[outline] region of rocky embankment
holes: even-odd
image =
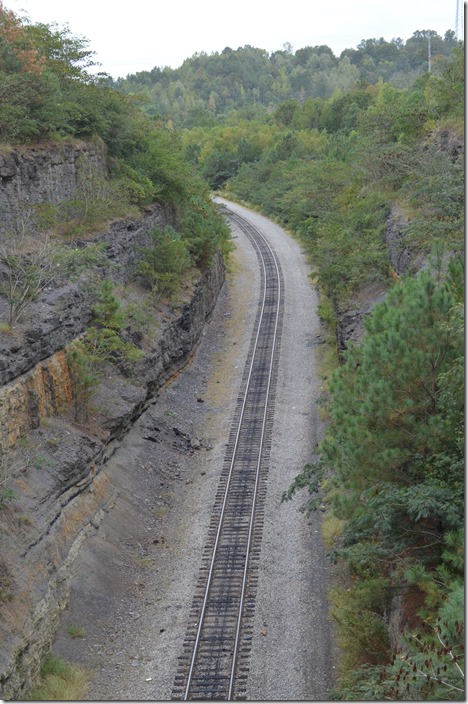
[[[356,343],[361,339],[364,333],[364,322],[365,316],[371,313],[375,305],[384,300],[389,284],[383,280],[364,286],[354,295],[353,299],[344,304],[333,301],[336,323],[336,335],[338,351],[340,355],[348,347],[350,342]],[[421,268],[423,261],[413,255],[405,242],[405,229],[407,225],[407,220],[399,207],[394,205],[387,221],[384,233],[384,240],[388,253],[390,272],[395,279]]]
[[[16,148],[0,154],[0,233],[8,232],[21,223],[30,225],[30,210],[34,205],[46,203],[57,204],[73,196],[79,185],[79,164],[83,159],[98,173],[107,174],[107,163],[104,143],[98,141],[40,145],[31,147]]]
[[[137,248],[146,244],[147,233],[154,225],[172,224],[172,211],[153,205],[137,220],[119,220],[110,224],[107,231],[91,237],[89,241],[106,243],[105,257],[98,270],[73,282],[63,281],[47,289],[28,310],[24,321],[11,331],[0,332],[0,451],[1,491],[12,490],[15,498],[4,502],[0,514],[0,697],[7,700],[26,697],[37,678],[42,658],[48,652],[59,624],[60,613],[68,603],[72,567],[87,536],[94,531],[115,500],[115,490],[100,470],[161,386],[188,361],[214,306],[224,280],[224,263],[221,255],[181,293],[176,306],[151,310],[151,325],[145,324],[145,332],[127,331],[143,352],[141,359],[131,365],[107,366],[93,395],[87,421],[77,424],[72,413],[73,392],[65,349],[90,325],[93,281],[109,278],[118,288],[130,290],[133,306],[143,305],[145,295],[131,279]],[[38,167],[38,154],[2,157],[0,172],[3,182],[3,208],[9,198],[9,217],[14,219],[18,193],[50,198],[58,173],[74,175],[74,158],[63,147],[58,155],[41,153],[42,167]],[[74,184],[62,185],[63,197],[68,197]],[[0,315],[6,311],[6,300],[0,300]]]
[[[384,300],[388,286],[386,282],[378,282],[365,286],[354,295],[352,300],[339,304],[334,300],[334,309],[336,320],[336,335],[338,351],[342,352],[352,343],[359,342],[364,333],[364,319],[373,309],[376,304]],[[386,223],[383,238],[388,253],[389,273],[394,280],[410,274],[415,274],[426,266],[428,259],[427,254],[413,250],[407,240],[408,218],[398,204],[394,203]],[[457,161],[464,152],[464,140],[455,130],[447,129],[433,134],[431,138],[437,149],[446,153],[453,162]]]

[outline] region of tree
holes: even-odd
[[[102,246],[98,245],[89,246],[82,248],[72,248],[53,241],[47,235],[35,241],[33,248],[23,232],[19,235],[8,235],[0,245],[0,291],[6,298],[8,302],[8,325],[13,326],[21,317],[26,310],[40,295],[45,289],[61,278],[68,278],[79,273],[85,269],[98,263],[102,254]]]
[[[332,422],[322,446],[323,460],[333,466],[343,484],[359,491],[377,481],[384,480],[398,484],[424,479],[425,469],[416,458],[442,451],[452,431],[441,406],[441,399],[447,383],[443,377],[460,353],[459,342],[447,326],[455,300],[446,285],[438,284],[428,272],[421,272],[418,278],[408,280],[392,289],[385,302],[375,307],[373,314],[366,319],[366,334],[360,348],[350,351],[342,368],[338,370],[330,386],[333,399],[331,408]]]
[[[434,107],[438,115],[448,114],[452,114],[462,119],[464,108],[464,50],[461,46],[454,49],[454,50],[448,62],[440,76],[431,76],[426,89],[426,93],[430,100],[434,101]]]
[[[300,108],[299,103],[293,99],[289,99],[281,104],[277,109],[274,114],[274,118],[278,125],[286,127],[290,127],[294,118],[295,113]]]
[[[141,257],[136,266],[136,273],[155,295],[171,295],[176,289],[180,282],[181,274],[189,268],[191,263],[188,248],[178,232],[168,225],[162,231],[155,227],[149,234],[150,246],[139,249]]]

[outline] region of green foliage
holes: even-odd
[[[452,624],[455,634],[451,637],[445,634],[439,622],[431,634],[409,636],[408,641],[408,650],[397,656],[391,668],[387,668],[383,677],[386,698],[402,699],[431,700],[435,701],[446,700],[464,700],[464,629],[462,624]]]
[[[83,337],[75,342],[67,348],[67,361],[73,393],[73,411],[75,420],[84,422],[88,419],[91,399],[100,378],[102,365],[109,362],[119,364],[123,362],[135,362],[141,358],[142,352],[133,342],[123,339],[124,329],[127,322],[125,312],[121,310],[121,304],[114,292],[114,285],[108,280],[104,280],[101,287],[97,293],[97,301],[91,308],[95,324],[88,329]]]
[[[306,463],[301,474],[297,475],[288,489],[282,495],[281,502],[291,500],[295,493],[302,488],[307,488],[308,492],[311,497],[301,508],[302,511],[310,512],[318,508],[320,500],[320,487],[324,477],[324,465],[318,462],[316,463]]]
[[[145,96],[145,108],[149,114],[162,116],[178,127],[190,128],[197,125],[208,129],[224,121],[236,111],[257,118],[273,113],[277,122],[286,127],[292,126],[301,105],[309,99],[327,99],[351,91],[358,84],[364,86],[377,83],[381,79],[407,89],[422,74],[427,71],[427,33],[430,32],[434,65],[443,65],[457,43],[451,35],[443,38],[431,30],[414,33],[405,43],[400,38],[385,42],[384,38],[363,40],[356,49],[347,49],[337,58],[328,46],[308,46],[295,51],[276,51],[269,54],[262,49],[246,46],[234,50],[229,47],[209,55],[200,52],[189,58],[177,69],[155,67],[152,71],[144,71],[117,80],[113,84],[128,95]],[[351,98],[345,98],[342,105],[337,97],[337,104],[327,114],[327,129],[351,129],[364,105]]]
[[[67,627],[67,631],[68,635],[72,638],[82,638],[86,636],[86,631],[81,627],[75,625],[71,625]]]
[[[136,273],[150,290],[160,296],[169,296],[173,294],[180,283],[182,274],[188,270],[191,264],[190,255],[186,243],[175,229],[167,225],[162,231],[156,228],[149,233],[150,246],[141,248],[139,252],[141,257],[136,266]]]
[[[237,123],[234,114],[211,130],[194,128],[184,134],[184,142],[191,145],[200,144],[196,161],[212,183],[221,184],[228,178],[225,189],[236,197],[254,204],[298,233],[306,245],[318,270],[317,278],[323,291],[341,305],[352,295],[372,283],[389,284],[389,265],[385,230],[392,203],[396,201],[410,215],[406,229],[401,234],[401,245],[428,254],[436,237],[442,239],[452,251],[462,250],[464,240],[463,149],[451,123],[436,124],[437,119],[455,114],[437,91],[438,81],[450,80],[459,101],[463,101],[462,83],[453,80],[454,69],[460,72],[461,47],[456,58],[449,57],[453,42],[448,38],[439,48],[447,60],[439,65],[436,74],[420,76],[411,88],[399,88],[381,80],[373,85],[360,81],[348,91],[337,92],[329,99],[318,97],[300,101],[289,98],[276,108],[273,124],[265,117],[242,128],[242,136],[262,149],[251,161],[236,161],[236,139],[239,144],[241,123]],[[368,40],[349,59],[360,67],[363,54],[393,56],[402,71],[410,63],[402,61],[403,45]],[[417,36],[409,45],[421,47],[426,38]],[[222,153],[226,158],[223,164],[218,158]]]
[[[128,213],[131,205],[144,205],[155,200],[175,204],[185,200],[194,192],[200,192],[201,180],[192,171],[184,157],[179,135],[143,113],[139,101],[116,90],[102,76],[92,77],[85,70],[94,64],[87,40],[72,35],[68,29],[42,24],[32,25],[1,8],[0,13],[0,139],[14,144],[49,138],[99,138],[104,144],[111,161],[111,180],[93,170],[87,162],[80,165],[79,187],[74,199],[55,208],[48,207],[43,214],[45,223],[56,227],[66,234],[79,235],[83,230],[111,217]]]
[[[0,510],[5,508],[6,504],[16,498],[14,491],[10,488],[2,486],[0,489]],[[0,593],[0,601],[1,599],[1,591]]]
[[[462,623],[452,622],[452,633],[450,637],[444,630],[444,625],[440,619],[433,629],[423,633],[407,636],[403,649],[392,658],[392,664],[381,667],[365,665],[348,673],[340,688],[332,693],[336,700],[353,700],[454,701],[464,701],[464,628]]]
[[[235,154],[229,150],[221,151],[215,148],[205,160],[201,171],[203,176],[208,182],[211,188],[216,190],[223,186],[229,178],[235,174],[238,168],[238,162]]]
[[[26,142],[32,138],[41,138],[51,133],[66,132],[66,90],[81,79],[86,81],[86,75],[82,64],[89,65],[91,53],[86,48],[87,41],[71,37],[67,29],[59,30],[41,24],[33,26],[21,21],[11,12],[2,8],[0,14],[0,83],[2,87],[0,103],[0,137],[3,141]]]
[[[333,466],[344,483],[350,480],[358,489],[374,480],[402,481],[406,475],[418,481],[426,473],[418,458],[432,456],[442,451],[448,435],[452,433],[441,404],[442,385],[440,379],[459,355],[458,342],[446,327],[454,301],[445,285],[437,285],[429,273],[423,271],[417,279],[410,279],[390,291],[385,302],[375,307],[373,314],[366,319],[367,334],[360,348],[349,352],[345,364],[336,374],[329,388],[333,395],[332,424],[322,448],[325,461]]]
[[[91,308],[95,325],[88,329],[83,339],[83,343],[92,363],[96,365],[110,361],[117,362],[123,361],[134,362],[141,358],[142,352],[134,343],[124,339],[123,334],[126,323],[125,313],[121,308],[121,304],[114,292],[114,286],[111,281],[105,279],[97,294],[97,301]]]
[[[67,350],[66,356],[72,389],[74,419],[79,422],[88,420],[90,400],[99,378],[90,355],[85,345],[82,341],[75,341]]]
[[[114,286],[110,280],[106,278],[103,282],[97,294],[97,302],[91,307],[91,311],[95,320],[101,327],[105,327],[116,331],[120,331],[124,324],[124,314],[122,310],[118,299],[114,292]]]
[[[458,252],[463,247],[464,229],[464,156],[462,152],[454,156],[445,150],[441,150],[437,143],[432,142],[415,149],[411,157],[414,164],[411,181],[405,180],[401,192],[415,210],[415,214],[408,226],[407,238],[410,245],[415,248],[427,250],[436,238],[443,240],[448,248]]]
[[[82,700],[85,696],[88,683],[88,677],[85,671],[81,668],[56,657],[49,656],[44,662],[41,668],[41,683],[31,694],[31,701],[72,700]]]
[[[389,602],[388,579],[377,576],[362,580],[353,581],[348,589],[334,588],[330,595],[332,615],[339,625],[339,642],[345,653],[345,660],[343,664],[343,670],[351,670],[364,662],[368,665],[385,664],[390,656],[389,644],[384,615]]]
[[[464,51],[462,46],[458,46],[454,50],[441,75],[432,75],[426,86],[426,95],[432,103],[434,109],[437,115],[452,115],[462,119],[464,114],[464,86],[465,68]]]
[[[217,250],[221,248],[226,255],[230,250],[230,230],[212,203],[200,194],[194,192],[186,201],[179,218],[182,237],[194,265],[201,268],[208,266]]]
[[[333,612],[345,652],[341,682],[334,696],[339,699],[460,699],[462,688],[464,540],[464,445],[463,430],[464,404],[460,388],[463,349],[463,319],[460,313],[463,274],[461,259],[446,260],[441,250],[434,257],[434,272],[425,271],[394,286],[366,320],[366,333],[359,347],[346,351],[343,365],[334,373],[330,386],[330,424],[321,443],[319,463],[307,465],[283,498],[289,498],[299,489],[307,487],[310,497],[304,508],[316,509],[318,496],[323,502],[323,476],[334,475],[325,498],[337,516],[345,525],[329,556],[335,561],[344,559],[350,576],[351,588],[335,592]],[[414,589],[425,597],[418,615],[421,625],[420,633],[407,632],[406,646],[390,663],[386,616],[389,612],[393,595]]]

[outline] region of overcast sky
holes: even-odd
[[[21,15],[26,14],[32,22],[68,24],[72,33],[85,37],[90,41],[89,48],[96,52],[95,60],[101,63],[100,69],[115,78],[139,71],[166,66],[177,67],[196,52],[212,53],[228,46],[234,49],[247,45],[271,51],[282,49],[285,43],[290,43],[295,51],[301,47],[327,44],[338,56],[344,48],[355,47],[363,39],[384,37],[387,41],[397,37],[408,39],[415,30],[433,29],[443,36],[447,29],[455,29],[457,0],[281,0],[233,0],[229,2],[210,0],[131,0],[124,2],[105,0],[4,0],[4,6]]]

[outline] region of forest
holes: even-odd
[[[282,50],[269,53],[263,49],[247,46],[234,49],[227,47],[220,53],[199,53],[189,58],[177,69],[155,67],[152,71],[144,71],[110,82],[124,93],[141,97],[146,111],[169,121],[177,127],[208,126],[234,111],[239,111],[247,117],[265,115],[285,101],[292,99],[302,104],[309,98],[329,98],[337,91],[350,91],[358,81],[373,84],[381,80],[389,82],[397,88],[408,88],[428,67],[428,40],[431,44],[431,65],[437,70],[446,63],[457,42],[453,31],[448,30],[442,39],[434,30],[416,31],[406,42],[398,38],[387,42],[384,38],[363,40],[355,49],[345,49],[338,58],[327,45],[303,47],[294,52],[290,44],[285,44]]]
[[[375,285],[387,293],[365,318],[363,339],[339,346],[333,367],[323,374],[328,386],[321,403],[327,430],[317,451],[318,461],[308,464],[282,498],[290,501],[299,491],[304,511],[324,510],[324,535],[332,562],[338,566],[339,578],[330,593],[331,611],[337,626],[342,655],[334,699],[459,700],[464,699],[464,368],[464,47],[450,30],[442,37],[432,30],[419,30],[406,40],[367,39],[336,57],[327,45],[268,52],[250,46],[187,58],[179,69],[157,68],[116,80],[87,73],[93,59],[86,42],[55,26],[33,25],[3,10],[0,14],[0,140],[4,146],[67,139],[100,139],[107,147],[119,204],[139,208],[152,201],[172,203],[180,212],[180,248],[171,253],[202,266],[226,237],[224,226],[209,200],[210,188],[250,205],[284,225],[302,243],[311,263],[313,283],[320,289],[320,315],[330,331],[329,344],[336,349],[333,333],[347,305]],[[398,246],[406,257],[401,269],[390,259],[387,233],[391,219],[399,221]],[[395,620],[395,613],[406,613],[404,629]]]

